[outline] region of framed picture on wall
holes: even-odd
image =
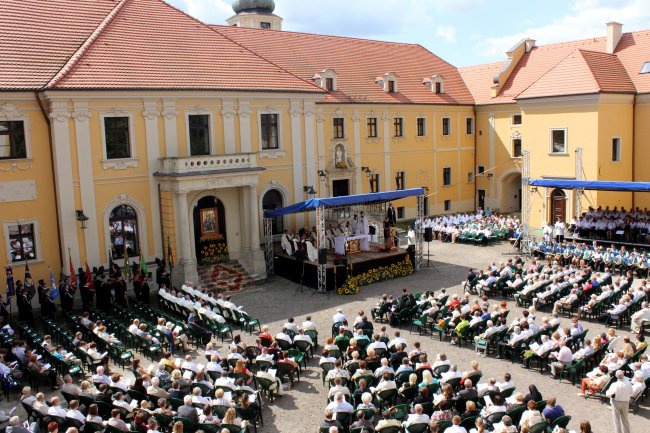
[[[201,239],[217,238],[221,237],[218,220],[218,212],[216,208],[209,208],[200,210],[201,234]]]

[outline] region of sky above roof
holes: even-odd
[[[616,21],[623,23],[625,32],[647,29],[650,16],[647,0],[529,0],[525,2],[510,0],[489,1],[480,0],[330,0],[323,2],[312,0],[276,0],[276,14],[284,18],[283,26],[285,30],[420,44],[455,66],[464,66],[503,60],[508,49],[524,37],[536,39],[538,45],[595,37],[605,36],[605,22]],[[208,24],[223,24],[233,13],[229,0],[165,0]]]

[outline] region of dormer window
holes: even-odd
[[[335,71],[331,68],[327,68],[316,74],[315,74],[313,78],[316,84],[320,86],[323,89],[329,92],[336,91],[337,89],[337,75]]]
[[[389,93],[398,93],[398,83],[397,81],[398,77],[394,72],[389,72],[381,76],[376,78],[375,82],[382,87],[384,92]]]
[[[642,67],[639,73],[642,74],[646,74],[650,73],[650,61],[646,61],[642,66]]]
[[[436,94],[440,94],[444,93],[444,78],[440,75],[437,74],[430,77],[424,78],[422,83],[428,87],[429,87],[432,92]]]

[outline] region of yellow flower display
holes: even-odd
[[[412,274],[414,270],[410,257],[407,255],[403,261],[386,266],[381,266],[358,275],[354,276],[349,275],[346,281],[338,290],[338,295],[355,295],[359,293],[360,286],[372,284],[372,283],[391,279]]]

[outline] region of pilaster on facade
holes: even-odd
[[[235,116],[237,113],[234,106],[234,100],[230,99],[223,99],[222,102],[222,111],[221,111],[223,123],[223,134],[225,154],[233,154],[236,152],[235,139]]]
[[[488,115],[489,129],[489,165],[488,170],[492,170],[495,166],[495,113],[491,111]],[[489,207],[498,207],[497,201],[499,197],[493,197],[496,190],[495,185],[496,180],[494,176],[488,177],[489,189],[491,193],[490,196],[494,202],[489,205]]]
[[[358,110],[354,109],[351,119],[353,124],[353,133],[354,155],[354,159],[357,173],[356,178],[356,193],[359,194],[363,193],[362,186],[362,179],[363,177],[361,171],[362,164],[361,155],[361,118]]]
[[[252,112],[250,106],[250,100],[240,98],[238,102],[239,106],[237,113],[239,117],[240,135],[240,148],[241,153],[249,153],[252,151],[251,130],[251,120]]]
[[[51,102],[49,115],[51,120],[54,167],[54,178],[57,194],[57,205],[60,222],[59,227],[59,233],[61,241],[61,257],[68,257],[68,249],[70,249],[70,259],[75,263],[80,263],[76,219],[76,206],[74,200],[74,195],[72,173],[69,166],[72,159],[70,143],[70,134],[69,121],[71,117],[67,100]]]
[[[316,165],[316,152],[315,121],[315,103],[310,101],[304,103],[304,122],[305,144],[306,177],[306,184],[317,188],[317,183],[318,179]],[[310,227],[312,224],[312,216],[310,212],[309,216],[310,220]],[[322,194],[322,191],[317,191],[321,194]]]
[[[391,178],[390,174],[391,172],[390,168],[391,164],[390,147],[390,113],[387,111],[383,111],[381,118],[383,123],[384,165],[384,191],[391,191]]]
[[[162,241],[157,234],[162,232],[161,223],[158,184],[154,175],[160,168],[160,151],[158,121],[160,114],[157,102],[153,101],[145,101],[142,114],[145,120],[145,128],[147,155],[147,165],[149,177],[149,189],[152,229],[154,234],[153,239],[153,256],[158,257],[164,255]]]
[[[83,232],[86,254],[85,261],[88,263],[100,263],[99,239],[98,222],[94,184],[93,161],[89,122],[92,114],[88,111],[88,102],[74,102],[72,115],[75,125],[79,179],[81,202],[81,209],[91,222]]]
[[[175,101],[163,100],[163,109],[161,113],[164,120],[165,142],[166,157],[175,157],[179,156],[178,149],[177,120],[178,114]]]
[[[289,110],[291,126],[292,155],[293,171],[293,183],[294,201],[298,202],[303,200],[304,193],[303,188],[304,184],[303,165],[304,164],[302,151],[303,147],[301,129],[302,117],[303,113],[300,100],[292,99],[290,102],[290,108]],[[295,219],[296,227],[302,227],[304,222],[303,214],[296,214]]]
[[[177,211],[178,224],[176,232],[177,237],[177,241],[180,246],[180,256],[178,262],[183,270],[183,275],[186,280],[197,281],[198,275],[196,262],[191,253],[191,236],[193,236],[190,230],[189,211],[188,207],[187,192],[181,190],[174,193],[175,203],[175,207]]]

